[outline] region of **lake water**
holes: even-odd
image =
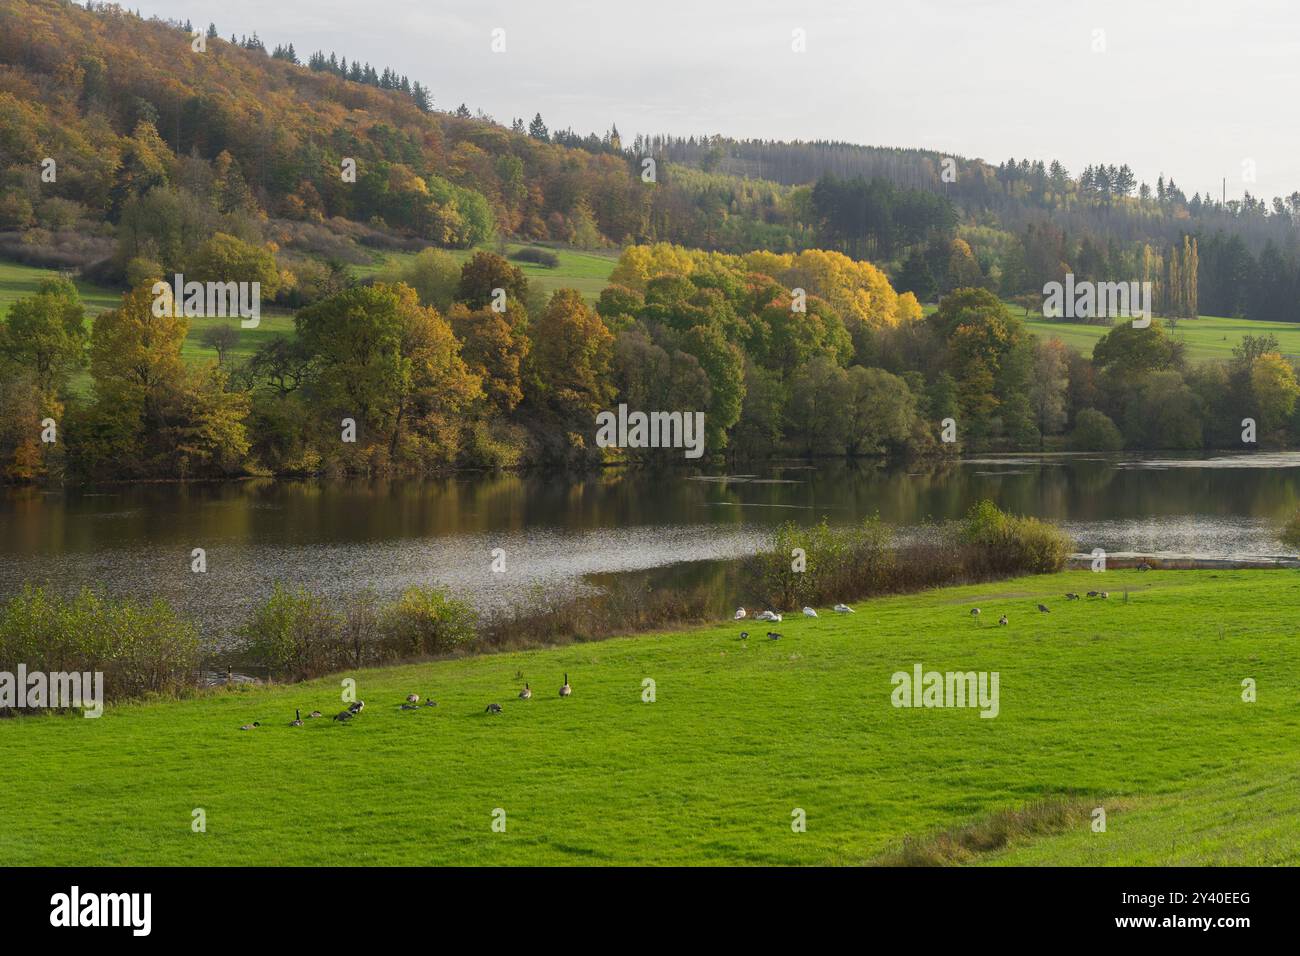
[[[1082,550],[1263,561],[1291,553],[1277,539],[1280,526],[1300,505],[1300,453],[1261,454],[1207,459],[1080,456],[999,456],[909,467],[877,468],[869,465],[780,463],[729,476],[686,471],[613,471],[585,478],[500,475],[417,481],[254,481],[213,484],[157,484],[61,490],[16,489],[0,492],[0,597],[29,580],[65,590],[96,584],[110,593],[164,597],[199,621],[210,638],[229,630],[279,579],[334,594],[368,587],[387,597],[414,583],[442,582],[487,609],[527,602],[534,588],[584,588],[602,575],[741,556],[758,548],[767,529],[782,521],[846,523],[875,514],[906,530],[960,516],[980,498],[990,498],[1005,510],[1054,519],[1074,535]],[[193,548],[206,549],[207,574],[189,571]],[[493,548],[505,550],[505,572],[492,572]],[[661,572],[681,581],[683,568]]]

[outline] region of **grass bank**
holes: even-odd
[[[786,618],[779,641],[763,640],[764,625],[708,627],[586,644],[354,672],[299,684],[231,691],[195,700],[116,706],[98,720],[59,716],[0,720],[0,745],[9,781],[0,791],[0,835],[0,864],[834,864],[878,861],[913,841],[983,825],[1010,835],[962,861],[971,863],[1144,864],[1300,863],[1300,833],[1296,832],[1300,654],[1293,623],[1300,582],[1295,571],[1065,572],[860,602],[853,615]],[[918,663],[927,669],[1000,672],[1000,713],[983,720],[977,710],[891,707],[891,675]],[[353,678],[367,709],[349,724],[320,719],[292,729],[294,709],[338,711],[341,675]],[[1015,811],[1056,800],[1109,807],[1107,833],[1095,834],[1073,803],[1019,828]],[[410,692],[434,696],[437,708],[399,709]],[[1064,592],[1101,588],[1111,599],[1065,601]],[[1257,681],[1258,701],[1243,703],[1241,681]],[[194,809],[206,811],[207,832],[191,831]],[[806,811],[807,832],[791,831],[794,809]],[[514,696],[526,679],[537,694],[525,703]],[[496,809],[506,811],[506,833],[491,829]],[[556,692],[566,673],[575,692],[565,701]],[[654,680],[655,701],[643,703],[645,680]],[[483,713],[490,701],[504,705],[499,717]]]

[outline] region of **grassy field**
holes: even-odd
[[[559,257],[559,267],[549,268],[536,264],[511,260],[512,264],[520,268],[528,279],[542,289],[547,295],[560,288],[575,288],[593,302],[608,283],[608,279],[617,262],[618,250],[603,252],[590,252],[556,248],[550,250]],[[414,258],[415,253],[388,253],[371,264],[351,267],[360,276],[374,275]],[[478,249],[463,250],[445,250],[462,262],[468,260]],[[526,246],[519,243],[508,243],[507,256]],[[496,252],[495,246],[485,247]]]
[[[1063,798],[1083,811],[1037,835],[994,841],[962,862],[1085,864],[1299,864],[1300,653],[1293,625],[1300,575],[1290,571],[1074,572],[860,603],[854,615],[787,620],[774,643],[756,623],[743,643],[732,625],[350,674],[367,709],[348,725],[321,718],[290,728],[294,709],[340,710],[339,678],[110,709],[100,720],[44,716],[0,721],[7,783],[0,791],[0,864],[853,864],[890,858],[908,837],[926,841],[964,827],[988,834],[999,814],[1014,821]],[[918,663],[929,669],[1000,672],[1000,713],[984,720],[975,709],[893,708],[891,676]],[[407,712],[398,707],[408,692],[434,696],[439,706]],[[1067,602],[1062,593],[1106,586],[1111,599]],[[1107,833],[1092,833],[1087,811],[1107,807]],[[537,693],[530,702],[516,700],[520,672]],[[1241,681],[1257,680],[1258,702],[1242,702]],[[191,832],[193,809],[206,811],[206,833]],[[794,808],[806,811],[807,832],[791,831]],[[566,672],[575,690],[570,700],[556,696]],[[506,812],[506,833],[491,829],[496,809]],[[644,680],[655,681],[655,702],[642,702]],[[483,713],[489,701],[503,704],[499,717]]]
[[[1300,323],[1278,323],[1206,316],[1181,320],[1171,332],[1172,337],[1185,343],[1189,361],[1215,360],[1224,361],[1232,359],[1232,351],[1246,334],[1258,336],[1272,334],[1277,337],[1282,354],[1300,360]],[[1030,318],[1026,324],[1039,337],[1056,337],[1085,355],[1091,355],[1095,343],[1110,329],[1106,326],[1086,325]],[[1010,305],[1014,315],[1022,315],[1024,311]]]

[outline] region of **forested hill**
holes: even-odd
[[[954,288],[978,284],[1006,298],[1033,295],[1068,272],[1095,281],[1151,280],[1159,312],[1300,321],[1300,195],[1219,202],[1208,183],[1190,193],[1172,177],[1142,184],[1118,156],[1073,172],[1048,159],[989,162],[925,150],[700,137],[588,135],[549,130],[541,114],[501,122],[438,102],[439,91],[381,65],[348,61],[347,51],[295,51],[291,43],[268,50],[257,37],[226,37],[213,25],[144,20],[116,6],[48,0],[5,0],[0,18],[0,256],[41,265],[76,267],[101,280],[126,284],[132,260],[167,269],[194,251],[187,246],[216,231],[277,244],[285,259],[363,261],[359,246],[473,246],[501,236],[591,248],[657,241],[735,253],[830,248],[878,263],[901,288],[929,301]],[[355,183],[342,172],[354,160]]]

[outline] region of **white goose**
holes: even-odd
[[[837,613],[855,613],[854,609],[842,603],[839,603],[834,606],[833,610]]]
[[[737,609],[734,616],[734,620],[738,620],[737,621],[745,619],[747,615],[746,609],[742,607]]]
[[[811,607],[805,606],[802,610],[802,614],[806,617],[814,618],[818,617],[817,611]]]

